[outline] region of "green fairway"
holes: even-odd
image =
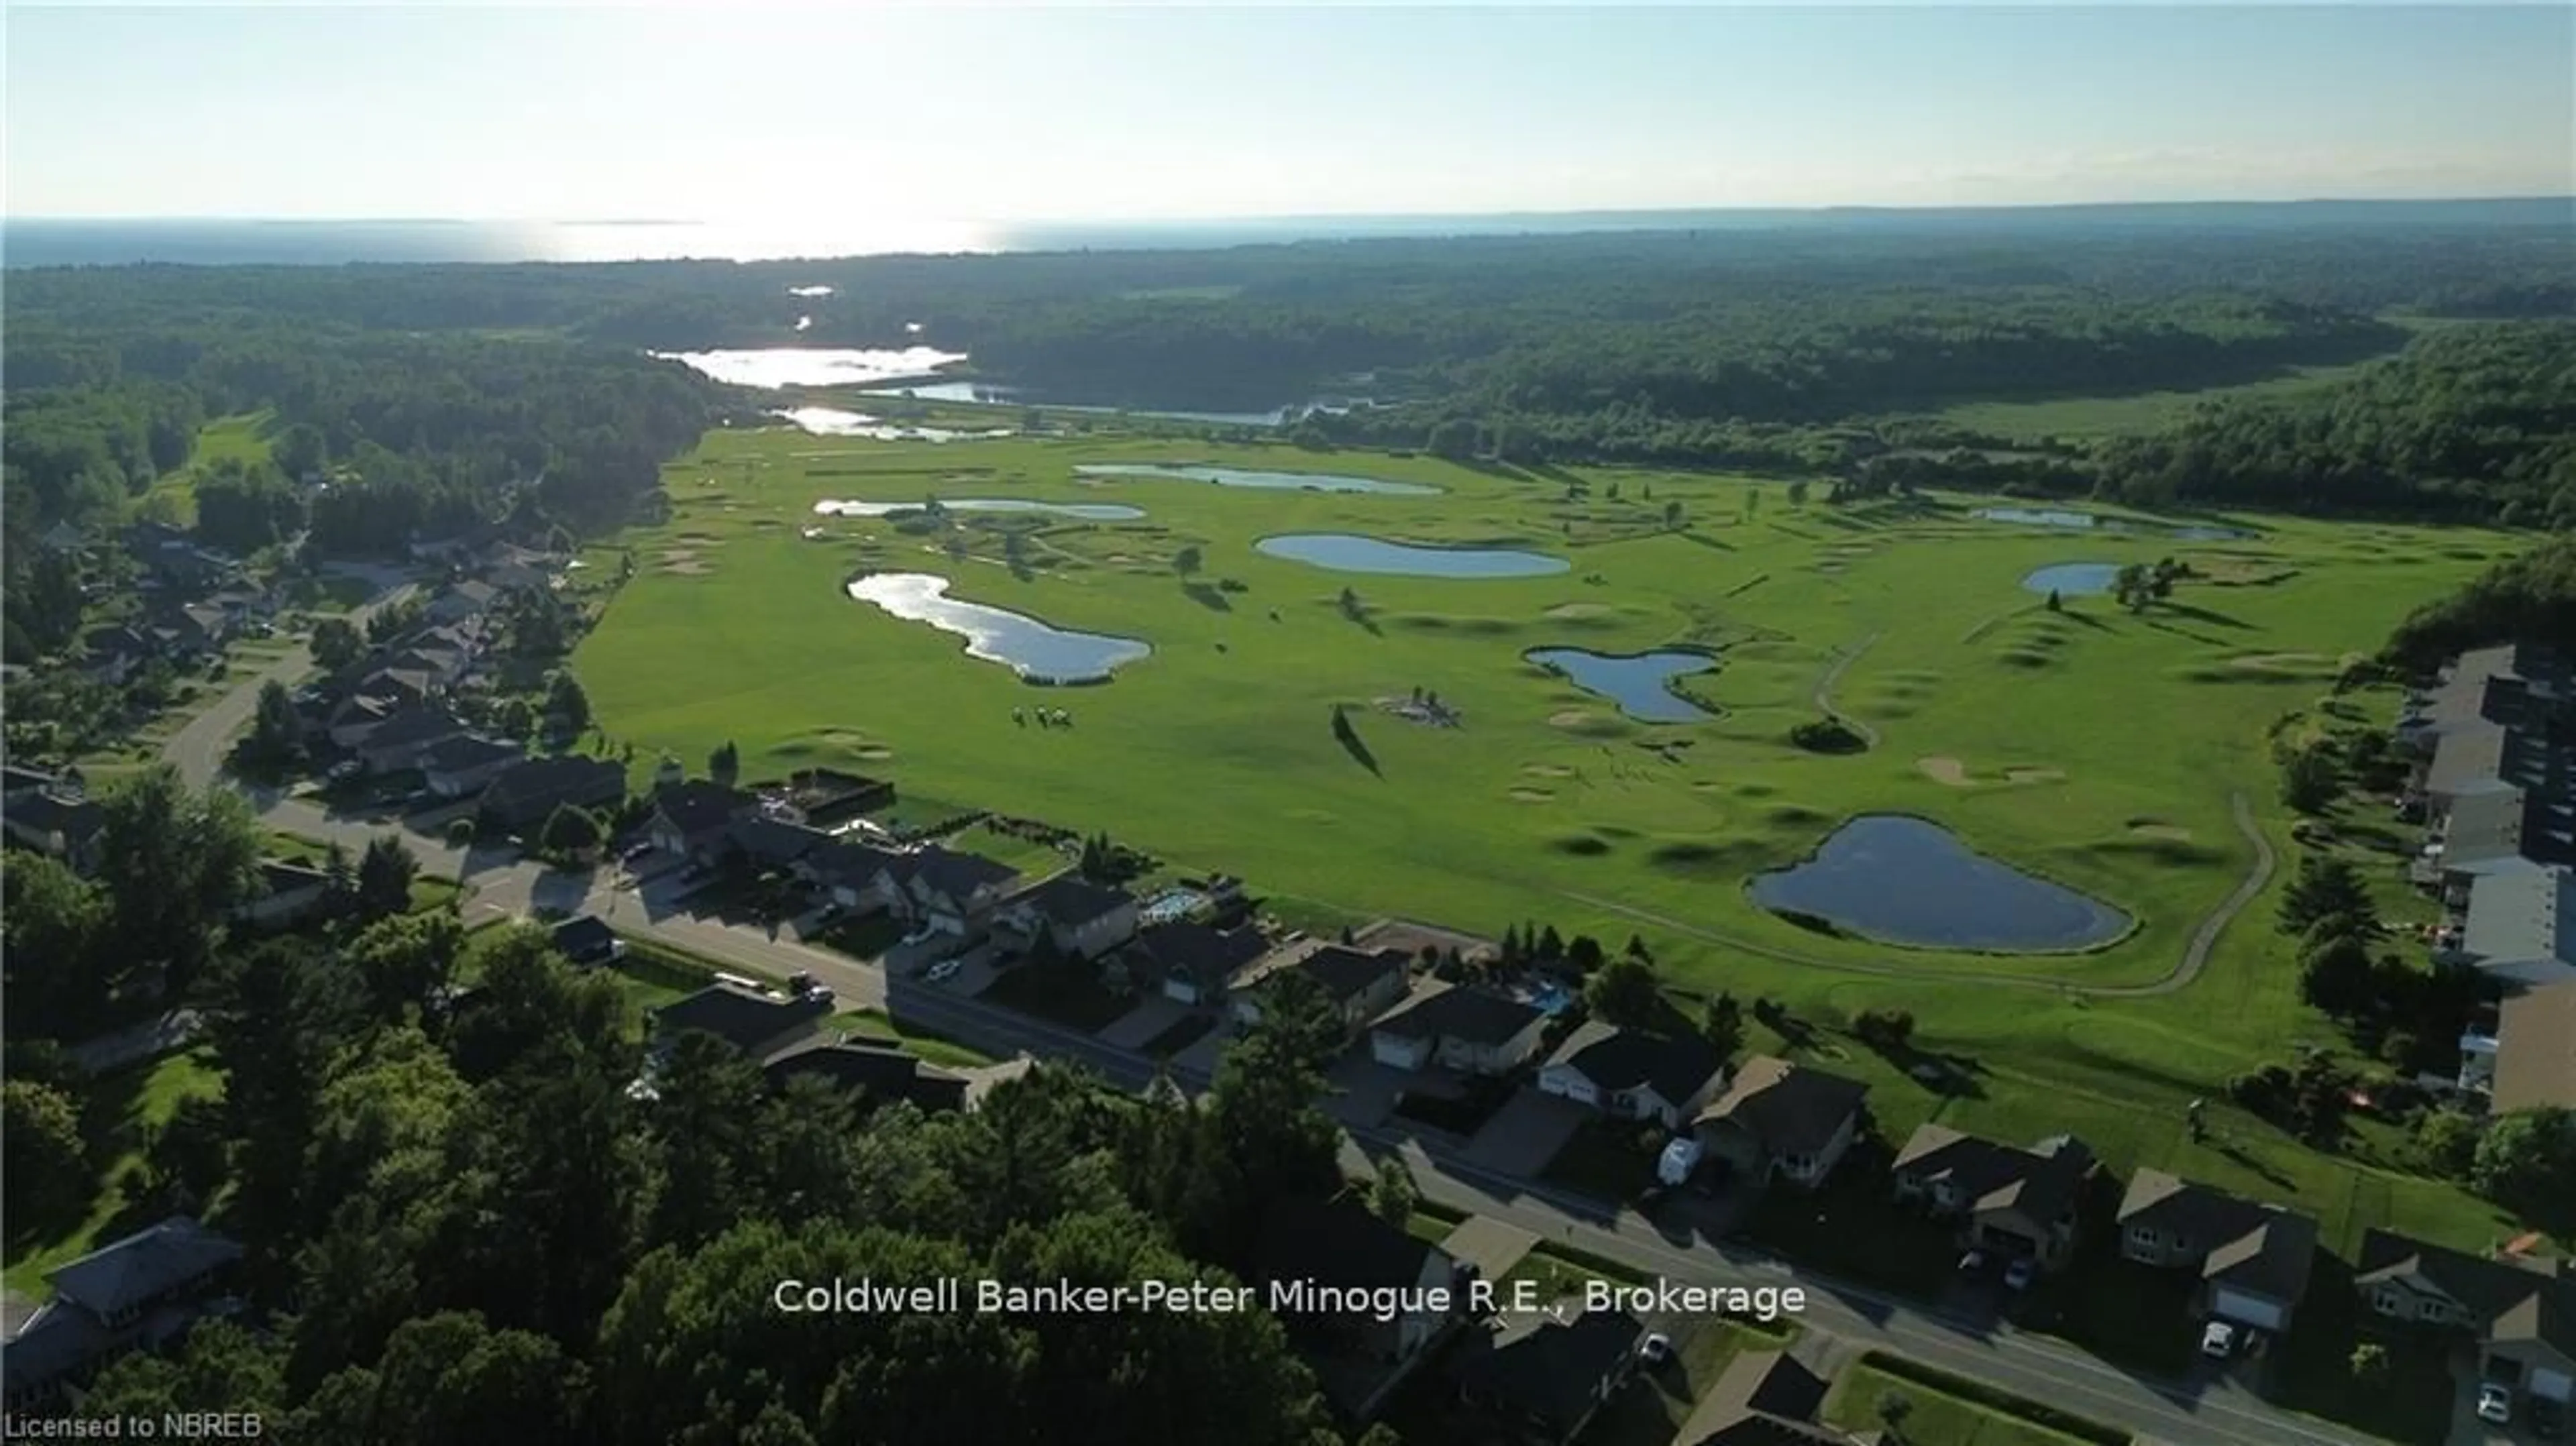
[[[246,462],[264,462],[270,458],[269,433],[274,424],[273,410],[263,410],[211,419],[200,428],[187,464],[155,480],[145,498],[157,507],[167,509],[176,525],[193,525],[195,518],[194,487],[199,470],[229,456]]]
[[[2159,994],[2199,926],[2247,877],[2256,855],[2230,816],[2235,793],[2287,860],[2265,726],[2323,696],[2342,657],[2374,647],[2400,615],[2518,544],[2504,534],[2256,519],[2251,540],[2201,543],[2005,526],[1968,517],[1969,499],[1793,509],[1781,487],[1727,476],[1475,469],[1422,457],[1102,439],[891,445],[772,430],[719,432],[669,471],[673,518],[626,538],[638,569],[574,659],[605,729],[646,758],[739,742],[748,773],[839,763],[895,777],[911,817],[976,806],[1114,836],[1185,868],[1236,871],[1291,909],[1412,915],[1490,932],[1533,917],[1616,943],[1643,934],[1676,987],[1772,996],[1830,1031],[1871,1006],[1913,1009],[1924,1045],[1977,1061],[1978,1091],[1938,1097],[1855,1045],[1843,1067],[1873,1079],[1897,1135],[1938,1107],[1954,1123],[2030,1136],[2074,1124],[2116,1164],[2156,1163],[2321,1210],[2338,1244],[2375,1222],[2481,1242],[2488,1213],[2450,1188],[2315,1155],[2220,1107],[2211,1116],[2235,1156],[2182,1140],[2182,1105],[2328,1029],[2296,1003],[2267,888],[2226,931],[2189,987]],[[1982,853],[2101,898],[2139,921],[2126,937],[2086,955],[1963,954],[1902,949],[1803,930],[1752,905],[1745,881],[1806,854],[1842,820],[1861,812],[1915,813],[1947,825]],[[863,569],[937,572],[955,597],[1154,646],[1103,687],[1036,688],[964,653],[961,638],[842,597],[842,582]],[[1340,531],[1405,541],[1537,548],[1570,560],[1554,577],[1467,580],[1339,573],[1256,553],[1273,533]],[[1721,666],[1688,682],[1714,721],[1648,726],[1521,658],[1545,647],[1716,649]],[[2018,580],[2048,563],[2150,561],[2170,553],[2204,574],[2143,618],[2089,596],[2053,612]],[[1152,478],[1076,479],[1076,463],[1198,462],[1434,484],[1435,496],[1252,490]],[[815,517],[818,499],[905,501],[932,495],[1132,504],[1148,515],[1119,523],[958,511],[945,532],[900,519]],[[1791,747],[1788,729],[1831,710],[1862,724],[1875,748],[1833,757]],[[1432,692],[1462,723],[1431,727],[1386,709]],[[1068,710],[1072,727],[1037,729],[1011,716],[1039,706]],[[1359,747],[1335,740],[1333,705],[1348,704]]]

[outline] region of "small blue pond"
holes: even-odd
[[[1437,495],[1442,489],[1432,486],[1338,475],[1253,470],[1207,465],[1140,464],[1080,464],[1071,469],[1079,476],[1155,478],[1206,482],[1221,486],[1239,488],[1387,494],[1392,495]]]
[[[1972,515],[1985,520],[2018,525],[2123,533],[2148,533],[2188,541],[2223,541],[2250,538],[2253,534],[2244,530],[2209,524],[2167,524],[2106,517],[2074,510],[1997,507],[1976,510]]]
[[[2021,586],[2026,590],[2043,594],[2053,592],[2068,596],[2103,594],[2111,590],[2122,565],[2112,563],[2083,562],[2050,565],[2031,572],[2022,579]]]
[[[1797,865],[1757,876],[1750,887],[1756,902],[1773,911],[1811,916],[1865,937],[1897,945],[1984,951],[2071,952],[2118,940],[2134,923],[2130,916],[2106,903],[1975,852],[1947,830],[1926,820],[1900,815],[1862,815],[1851,820],[1828,837],[1813,856]]]
[[[1416,545],[1351,534],[1287,534],[1260,539],[1256,548],[1261,553],[1337,571],[1375,574],[1480,579],[1539,576],[1565,572],[1571,567],[1567,560],[1545,554],[1509,549]]]
[[[1524,659],[1561,673],[1579,688],[1614,701],[1626,716],[1648,723],[1683,723],[1705,721],[1715,716],[1669,690],[1670,679],[1711,670],[1717,663],[1707,654],[1678,650],[1663,650],[1631,655],[1604,654],[1583,649],[1562,647],[1529,650]]]

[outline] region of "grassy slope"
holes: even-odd
[[[168,1121],[182,1101],[193,1096],[220,1096],[223,1078],[211,1067],[202,1049],[179,1053],[112,1072],[90,1083],[82,1097],[83,1129],[103,1186],[80,1229],[11,1260],[4,1277],[8,1288],[38,1298],[50,1293],[42,1281],[43,1273],[90,1250],[125,1203],[115,1183],[125,1170],[140,1161],[147,1135]]]
[[[272,411],[264,410],[212,419],[200,429],[189,464],[156,480],[146,496],[170,496],[183,524],[194,525],[194,487],[197,470],[225,457],[237,457],[246,462],[267,460],[271,452],[267,434],[274,420]]]
[[[2228,793],[2243,789],[2286,850],[2261,733],[2270,719],[2318,698],[2337,655],[2371,646],[2404,611],[2513,545],[2496,534],[2275,522],[2256,542],[2197,546],[1999,528],[1957,514],[1793,512],[1774,487],[1748,523],[1743,479],[1620,473],[1627,501],[1565,505],[1558,481],[1487,474],[1423,458],[1237,450],[1243,464],[1436,482],[1438,498],[1258,492],[1156,480],[1077,485],[1073,462],[1208,458],[1206,444],[1015,441],[939,446],[836,441],[775,430],[718,434],[672,469],[675,520],[634,540],[640,573],[576,657],[600,718],[615,736],[691,759],[736,738],[751,770],[837,761],[889,769],[910,798],[988,805],[1130,840],[1180,864],[1233,870],[1290,899],[1353,914],[1396,912],[1490,930],[1533,915],[1616,941],[1643,932],[1678,984],[1773,996],[1828,1026],[1880,1004],[1914,1009],[1927,1046],[1975,1058],[1983,1095],[1944,1102],[1858,1050],[1842,1050],[1898,1136],[1940,1105],[1954,1123],[2026,1136],[2074,1125],[2120,1166],[2153,1163],[2319,1209],[2339,1246],[2378,1222],[2478,1245],[2493,1229],[2486,1212],[2451,1189],[2315,1156],[2222,1106],[2211,1111],[2220,1150],[2183,1142],[2182,1105],[2325,1029],[2297,1004],[2265,896],[2226,934],[2198,985],[2174,996],[2114,1001],[1960,980],[1985,975],[2091,984],[2141,983],[2171,971],[2198,921],[2243,877],[2252,853],[2228,822]],[[2142,920],[2133,936],[2092,956],[1944,957],[1809,935],[1750,907],[1745,876],[1799,856],[1849,813],[1923,812],[1987,851],[2107,897]],[[1149,638],[1158,654],[1104,687],[1039,692],[960,654],[957,638],[838,599],[838,583],[863,566],[948,572],[958,594],[1075,627]],[[1015,578],[989,537],[962,563],[879,520],[821,519],[823,538],[800,537],[818,498],[910,499],[926,492],[1128,501],[1149,510],[1144,523],[1054,525],[1028,549],[1040,570]],[[1553,643],[1623,650],[1684,641],[1730,644],[1725,668],[1698,688],[1731,710],[1716,724],[1645,730],[1517,656]],[[1342,529],[1417,539],[1518,540],[1571,551],[1573,572],[1534,580],[1454,581],[1335,574],[1255,554],[1262,534]],[[2090,598],[2053,617],[2016,580],[2051,561],[2148,559],[2168,551],[2246,571],[2298,569],[2272,586],[2186,588],[2182,610],[2140,621]],[[1875,636],[1834,697],[1884,736],[1873,753],[1820,759],[1785,745],[1835,651]],[[1421,684],[1465,711],[1465,729],[1427,730],[1372,711],[1355,715],[1382,773],[1362,770],[1331,739],[1329,704],[1402,694]],[[1877,978],[1766,958],[1574,902],[1587,894],[1808,959],[1945,976]],[[1917,766],[1925,756],[1955,757],[1982,778],[2019,764],[2064,771],[2060,781],[1950,788]],[[1206,576],[1244,582],[1222,611],[1187,596],[1165,560],[1185,542],[1203,546]],[[1011,708],[1042,701],[1073,710],[1073,730],[1015,729]],[[1699,521],[1689,536],[1655,535],[1648,520],[1675,499]],[[1346,582],[1374,609],[1366,630],[1333,605]],[[1692,740],[1679,763],[1633,746],[1647,737]],[[2137,833],[2137,819],[2189,831],[2180,841]],[[2233,657],[2300,654],[2259,668]]]

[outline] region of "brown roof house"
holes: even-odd
[[[1728,1162],[1757,1184],[1778,1176],[1812,1189],[1826,1178],[1858,1134],[1867,1086],[1861,1082],[1766,1055],[1747,1058],[1727,1090],[1697,1115],[1694,1133],[1707,1152]]]
[[[1894,1192],[1898,1201],[1921,1204],[1937,1218],[1959,1220],[1964,1243],[2001,1252],[2008,1258],[2032,1258],[2042,1269],[2055,1270],[2068,1262],[2074,1246],[2084,1185],[2096,1166],[2093,1155],[2081,1141],[2063,1134],[2028,1148],[1993,1141],[1928,1122],[1917,1129],[1896,1156],[1893,1167]]]
[[[2505,1112],[2548,1106],[2576,1106],[2576,980],[2524,991],[2506,999],[2501,1006],[2495,1046],[2495,1059],[2491,1090],[2494,1110]]]
[[[2306,1288],[2317,1250],[2318,1228],[2314,1219],[2279,1207],[2254,1202],[2156,1170],[2141,1168],[2131,1177],[2117,1215],[2120,1254],[2147,1266],[2198,1271],[2203,1282],[2195,1303],[2196,1311],[2264,1331],[2286,1332]]]
[[[2562,1259],[2482,1258],[2373,1228],[2364,1237],[2354,1279],[2365,1305],[2384,1318],[2413,1322],[2427,1329],[2468,1333],[2479,1348],[2481,1376],[2563,1404],[2576,1397],[2576,1281]]]

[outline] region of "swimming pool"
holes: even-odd
[[[1196,911],[1207,902],[1206,895],[1190,889],[1172,889],[1159,894],[1142,906],[1139,912],[1140,923],[1146,925],[1168,922],[1184,918]]]

